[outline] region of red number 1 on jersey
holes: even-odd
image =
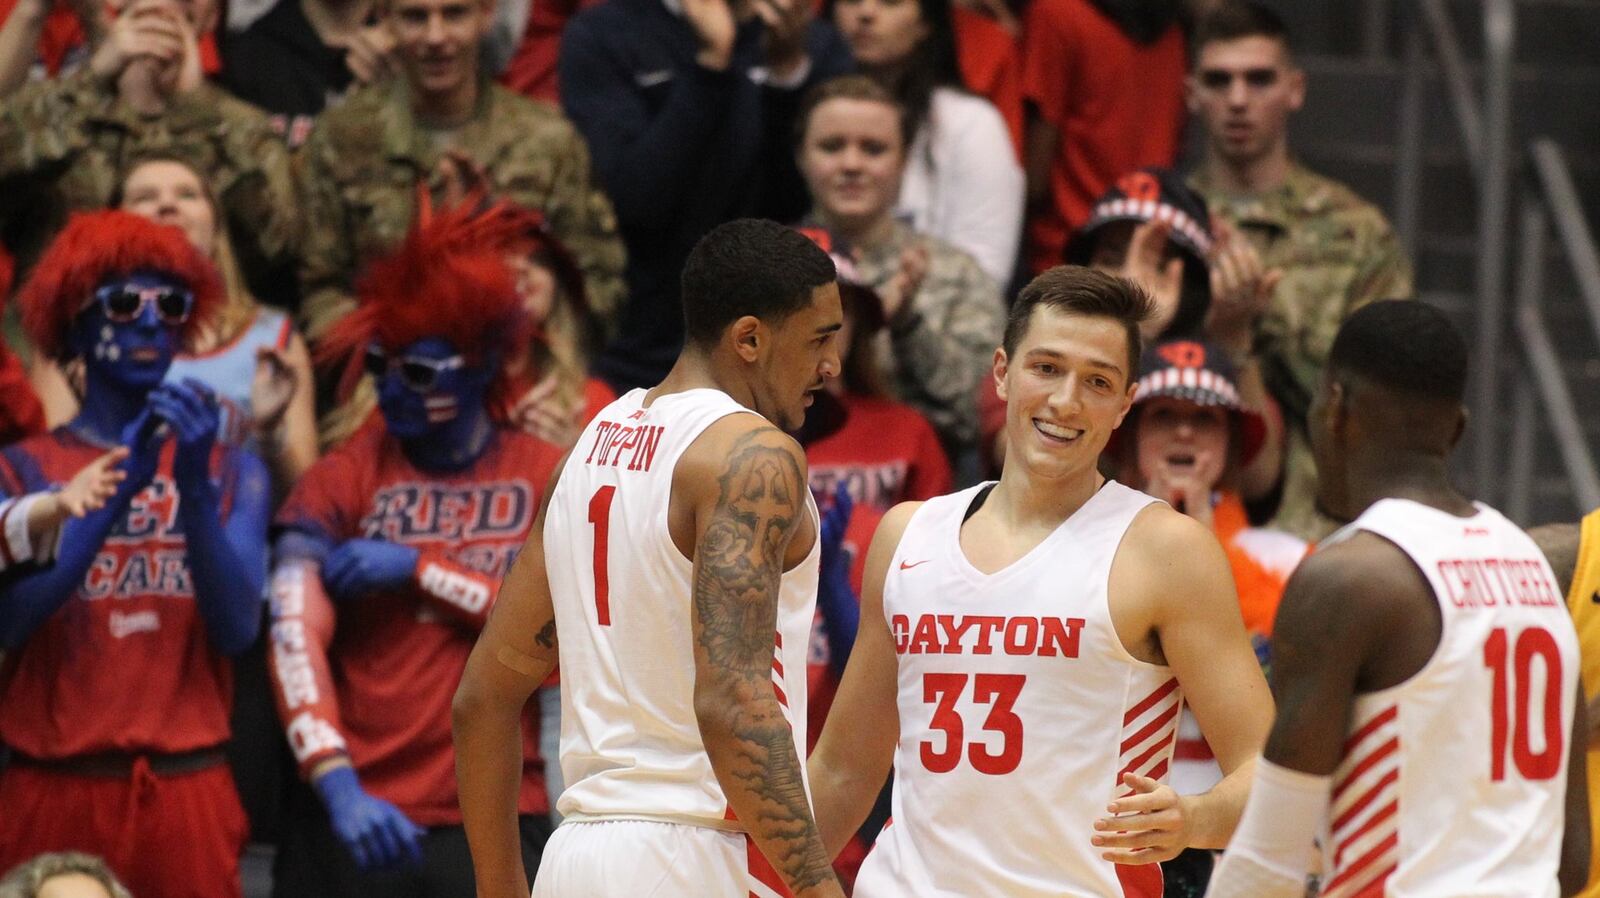
[[[594,526],[593,543],[594,588],[598,623],[602,626],[610,626],[608,557],[609,510],[617,487],[613,485],[599,487],[591,499],[588,509],[588,522]]]
[[[1505,779],[1508,740],[1516,769],[1526,780],[1549,780],[1559,773],[1563,746],[1562,723],[1562,675],[1560,652],[1552,633],[1534,626],[1519,633],[1512,651],[1506,628],[1494,629],[1483,646],[1484,664],[1493,672],[1493,691],[1491,709],[1491,779],[1497,782]],[[1544,733],[1543,748],[1538,754],[1533,751],[1530,732],[1532,659],[1536,656],[1542,657],[1545,674],[1542,717]],[[1514,717],[1509,707],[1514,686]]]

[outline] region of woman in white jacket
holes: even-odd
[[[828,0],[824,7],[849,44],[861,71],[884,85],[907,110],[911,141],[895,214],[919,232],[936,236],[969,253],[998,285],[1009,284],[1015,267],[1023,219],[1024,175],[1002,116],[989,101],[968,91],[959,73],[948,0]]]

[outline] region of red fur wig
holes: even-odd
[[[479,364],[493,351],[502,362],[527,346],[532,331],[505,254],[527,247],[528,214],[503,203],[486,207],[474,196],[452,209],[433,211],[424,193],[419,192],[418,219],[399,246],[391,252],[371,261],[357,284],[358,308],[336,323],[323,338],[314,356],[319,366],[343,365],[338,392],[341,398],[349,396],[361,376],[361,355],[367,345],[375,341],[386,351],[395,352],[425,337],[443,338],[473,364]]]
[[[64,362],[72,356],[68,335],[75,317],[92,301],[94,291],[108,280],[141,272],[159,273],[179,281],[195,294],[194,311],[182,328],[182,345],[192,348],[201,328],[225,303],[222,283],[212,264],[192,245],[178,228],[117,209],[73,214],[39,260],[18,296],[20,318],[26,334],[42,354]]]

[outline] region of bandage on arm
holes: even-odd
[[[1212,876],[1205,898],[1301,898],[1305,893],[1305,882],[1314,839],[1325,819],[1330,801],[1331,776],[1316,776],[1280,766],[1263,758],[1258,761],[1244,813],[1223,857]]]

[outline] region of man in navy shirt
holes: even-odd
[[[805,89],[852,67],[848,49],[829,24],[812,20],[810,0],[609,0],[574,17],[563,36],[559,69],[563,108],[588,142],[596,178],[612,199],[628,253],[628,299],[620,315],[619,332],[596,363],[600,374],[619,390],[658,383],[675,359],[684,337],[678,275],[693,244],[716,224],[748,215],[791,221],[804,213],[808,199],[791,155],[794,116]]]

